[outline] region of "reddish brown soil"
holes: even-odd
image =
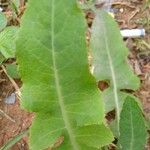
[[[31,123],[33,116],[32,114],[28,113],[20,108],[19,100],[17,99],[15,103],[13,104],[8,104],[4,103],[4,98],[8,97],[13,91],[14,93],[14,88],[12,84],[2,70],[0,70],[1,72],[0,76],[0,80],[4,82],[2,82],[0,84],[0,109],[4,111],[12,120],[9,119],[3,115],[0,115],[0,147],[2,147],[8,140],[17,135],[23,131],[27,129],[28,129],[31,124]],[[27,138],[24,138],[13,147],[10,149],[15,150],[26,150],[28,149],[27,142]],[[2,79],[6,79],[4,81]]]

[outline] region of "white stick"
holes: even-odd
[[[145,29],[124,29],[126,30],[122,30],[120,31],[123,37],[129,37],[134,38],[138,37],[145,36]]]

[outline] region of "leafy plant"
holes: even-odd
[[[94,68],[94,72],[91,76],[87,57],[88,51],[85,38],[86,28],[86,21],[83,13],[79,8],[75,0],[61,0],[57,1],[53,0],[44,0],[42,3],[36,0],[29,0],[26,11],[23,17],[19,33],[17,27],[13,32],[13,38],[17,38],[16,46],[13,42],[8,46],[8,50],[2,48],[1,52],[8,58],[16,55],[19,66],[20,73],[23,83],[21,99],[21,106],[31,112],[35,112],[35,118],[30,129],[29,145],[31,150],[57,149],[60,150],[92,150],[109,149],[109,144],[112,144],[114,137],[104,117],[109,112],[115,109],[116,113],[116,117],[113,123],[114,131],[118,132],[114,134],[118,140],[118,148],[126,150],[130,149],[141,150],[146,142],[146,129],[141,108],[134,97],[124,91],[128,89],[135,90],[139,87],[139,79],[133,73],[127,63],[127,59],[128,51],[123,42],[116,23],[113,18],[103,11],[99,11],[94,8],[94,1],[89,1],[84,8],[93,9],[96,16],[93,22],[91,40],[90,42],[91,54],[93,58],[92,64]],[[101,93],[96,86],[96,81],[106,81],[109,87]],[[13,51],[10,55],[9,50],[13,48]],[[138,128],[142,128],[141,132],[138,133]],[[136,128],[136,121],[138,123]],[[128,140],[125,139],[127,135]]]
[[[102,123],[104,119],[104,114],[103,103],[99,92],[96,86],[95,80],[90,73],[88,67],[86,42],[85,41],[85,31],[86,27],[85,20],[83,15],[77,6],[76,1],[65,0],[65,1],[53,1],[46,0],[41,3],[35,0],[30,0],[28,3],[28,7],[24,16],[22,22],[17,43],[17,56],[21,75],[23,83],[22,94],[22,99],[21,103],[23,107],[32,112],[36,112],[36,117],[31,128],[30,134],[30,148],[37,150],[48,148],[53,146],[56,141],[59,137],[63,136],[64,140],[63,144],[60,147],[60,149],[71,149],[75,150],[84,149],[97,149],[109,143],[114,139],[109,129],[106,128]],[[39,14],[35,13],[42,8],[45,8]],[[105,140],[100,140],[103,136]],[[103,132],[100,131],[102,127]]]

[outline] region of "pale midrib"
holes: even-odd
[[[115,73],[112,60],[111,55],[109,51],[108,42],[106,31],[104,25],[104,24],[102,21],[104,36],[104,38],[106,46],[106,50],[109,62],[109,64],[112,76],[113,86],[113,90],[115,101],[116,109],[116,113],[117,127],[119,131],[119,120],[120,116],[119,113],[120,115],[119,100],[117,90],[117,85]]]
[[[65,110],[64,100],[62,95],[61,90],[59,78],[57,68],[55,54],[54,38],[55,36],[54,29],[54,25],[55,9],[55,3],[54,1],[56,0],[52,0],[52,16],[51,23],[52,35],[52,39],[51,43],[52,47],[52,58],[54,70],[54,75],[55,79],[56,89],[58,97],[58,100],[60,107],[62,115],[66,129],[67,129],[71,144],[73,148],[73,150],[79,150],[78,144],[77,144],[73,135],[73,133],[70,125],[68,116]]]
[[[133,150],[133,146],[134,138],[134,134],[133,123],[132,112],[132,108],[130,104],[130,110],[131,124],[131,139],[130,146],[130,150]]]

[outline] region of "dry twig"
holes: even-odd
[[[0,108],[0,115],[5,116],[9,121],[10,119],[10,121],[15,123],[15,120],[13,119],[7,114],[2,110]]]
[[[13,78],[12,78],[8,75],[6,70],[4,66],[2,64],[1,67],[3,71],[7,76],[12,84],[14,88],[17,93],[19,92],[20,94],[19,90],[20,92],[20,89],[18,85],[16,83]]]
[[[124,2],[114,2],[113,1],[112,6],[115,5],[121,5],[134,9],[137,7],[131,5],[130,3]]]

